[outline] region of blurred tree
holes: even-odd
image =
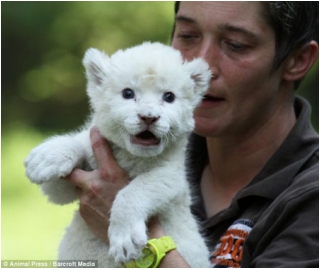
[[[312,112],[311,119],[314,127],[318,132],[319,130],[319,58],[317,62],[312,68],[302,82],[300,86],[297,90],[297,94],[298,94],[306,98],[310,103],[312,108]]]

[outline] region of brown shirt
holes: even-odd
[[[213,267],[319,267],[319,157],[318,153],[319,139],[310,122],[310,106],[307,101],[299,97],[295,97],[295,110],[297,118],[297,122],[285,141],[259,174],[244,188],[236,195],[229,207],[210,218],[207,219],[202,201],[199,182],[204,168],[208,161],[205,139],[193,134],[190,140],[190,155],[187,167],[191,168],[190,181],[194,189],[195,202],[192,208],[194,214],[200,221],[201,228],[206,238],[211,253],[210,260]]]

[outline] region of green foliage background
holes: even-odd
[[[70,222],[73,212],[77,207],[77,203],[67,206],[59,206],[48,203],[36,185],[31,184],[24,175],[23,161],[31,149],[42,141],[47,136],[72,130],[83,124],[89,110],[85,89],[84,70],[81,63],[85,50],[90,47],[95,47],[103,50],[110,54],[120,48],[125,48],[148,40],[169,43],[173,20],[173,2],[13,2],[1,2],[2,74],[2,98],[1,102],[2,110],[2,180],[1,184],[2,220],[2,260],[41,260],[56,259],[57,247],[66,227]],[[319,72],[317,63],[299,89],[299,93],[308,98],[313,107],[312,121],[318,131]]]

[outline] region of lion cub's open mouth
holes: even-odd
[[[157,138],[152,132],[148,131],[145,131],[131,137],[131,141],[132,143],[141,145],[146,146],[152,146],[157,145],[160,143],[160,139]]]

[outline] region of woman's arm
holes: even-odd
[[[159,266],[159,268],[191,268],[188,264],[176,249],[168,252],[161,262]],[[161,225],[158,218],[154,217],[149,221],[148,226],[148,233],[149,239],[158,238],[165,236],[166,236],[166,234],[161,226]]]

